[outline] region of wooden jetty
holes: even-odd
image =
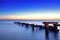
[[[49,30],[51,27],[50,28],[48,24],[53,24],[53,26],[51,30],[53,29],[56,33],[58,30],[57,28],[58,22],[43,22],[43,24],[44,24],[46,29],[45,30],[46,34],[50,33],[49,32]]]
[[[55,31],[55,32],[60,31],[56,28],[58,27],[56,26],[60,26],[60,25],[57,24],[59,23],[57,22],[43,22],[44,25],[39,25],[35,24],[37,25],[27,23],[15,22],[13,22],[20,25],[20,23],[23,27],[25,25],[28,29],[28,26],[31,26],[33,31],[34,29],[34,27],[38,27],[40,29],[44,28],[47,35],[49,32],[49,30]],[[53,26],[49,26],[49,24],[53,24]]]

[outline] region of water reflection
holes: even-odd
[[[59,40],[59,32],[54,32],[54,40]]]
[[[53,35],[45,34],[45,38],[46,38],[46,40],[59,40],[59,32],[53,32]],[[53,36],[53,37],[52,36]],[[52,38],[51,37],[52,37]]]
[[[46,34],[45,35],[46,40],[49,40],[49,36],[50,35]]]

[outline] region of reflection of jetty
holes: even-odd
[[[58,23],[59,22],[43,22],[44,25],[39,25],[35,24],[37,25],[27,23],[15,22],[17,24],[24,26],[25,25],[28,29],[28,26],[31,26],[33,31],[34,29],[34,27],[38,27],[40,29],[44,28],[46,32],[46,34],[50,32],[48,31],[51,30],[55,32],[57,32],[58,31],[57,26],[60,26]],[[49,26],[49,24],[53,24],[53,26]]]

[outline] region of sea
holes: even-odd
[[[60,24],[60,20],[0,20],[0,40],[60,40],[60,26],[58,26],[59,31],[56,33],[52,31],[51,32],[50,30],[48,35],[45,34],[45,29],[34,28],[34,30],[33,32],[31,27],[30,25],[27,29],[26,26],[19,25],[14,23],[15,22],[19,22],[32,24],[43,25],[44,25],[43,22],[58,22],[58,24]],[[52,25],[51,23],[50,25]]]

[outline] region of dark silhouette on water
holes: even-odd
[[[43,22],[44,26],[40,25],[35,24],[37,25],[27,23],[15,22],[15,23],[20,25],[20,23],[23,27],[25,25],[27,29],[29,25],[31,26],[33,31],[34,31],[34,27],[38,27],[40,29],[44,28],[45,30],[45,34],[48,35],[49,34],[49,30],[56,32],[60,30],[57,29],[58,22]],[[49,26],[48,24],[53,24],[53,26]]]
[[[25,23],[26,28],[28,28],[29,24],[30,23]]]
[[[34,32],[34,24],[31,24],[32,29]]]
[[[58,31],[57,26],[58,22],[43,22],[43,25],[44,23],[46,28],[45,31],[47,35],[49,32],[49,25],[47,24],[53,24],[54,25],[53,29],[56,33]]]

